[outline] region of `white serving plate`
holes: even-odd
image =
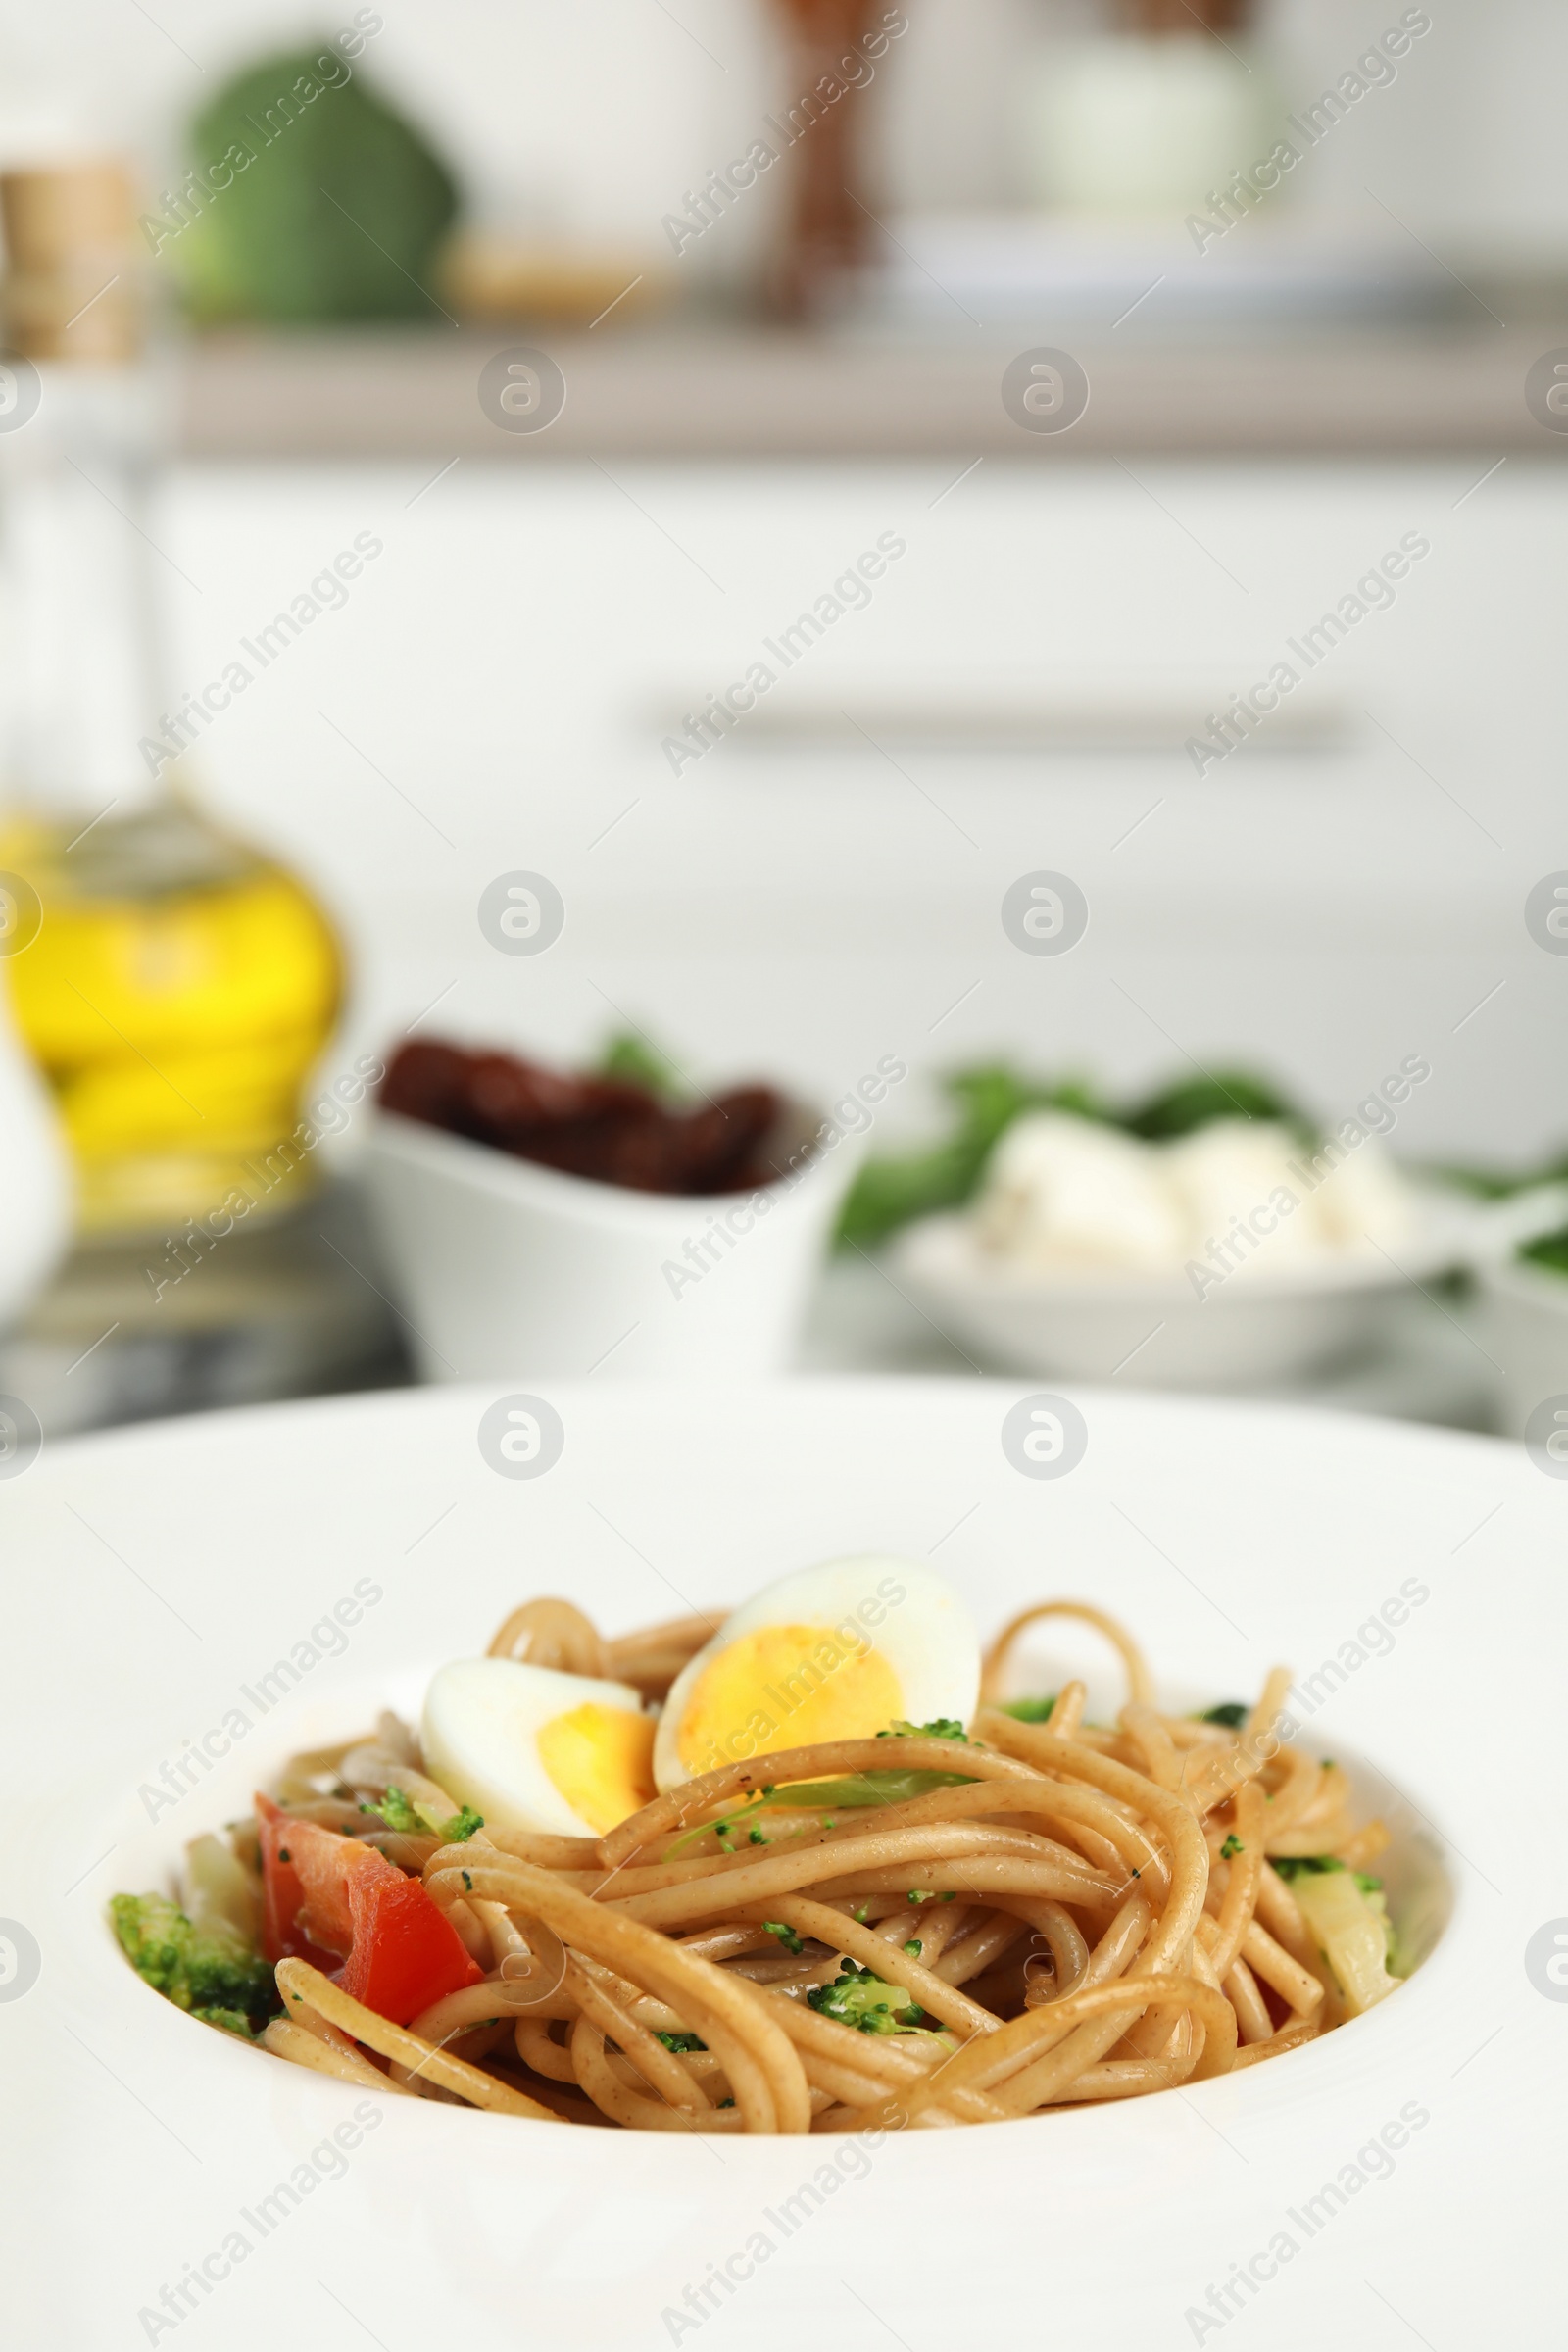
[[[375,1112],[363,1164],[370,1205],[420,1373],[430,1381],[505,1378],[514,1373],[584,1378],[604,1364],[615,1378],[754,1376],[783,1370],[862,1145],[846,1133],[764,1192],[687,1197],[645,1193],[559,1172],[401,1115]],[[781,1118],[780,1152],[793,1153],[821,1124],[804,1105],[789,1105]]]
[[[1385,2352],[1410,2328],[1441,2352],[1493,2334],[1501,2297],[1513,2341],[1547,2344],[1558,2320],[1556,2141],[1568,2081],[1568,2018],[1526,1976],[1525,1946],[1568,1905],[1559,1684],[1568,1623],[1561,1491],[1501,1442],[1239,1404],[1080,1393],[1088,1448],[1067,1476],[1021,1476],[1002,1446],[1013,1383],[827,1382],[716,1390],[553,1387],[566,1443],[544,1476],[496,1476],[476,1439],[494,1390],[445,1388],[214,1416],[63,1445],[0,1487],[8,1858],[2,1910],[37,1942],[40,1974],[0,1984],[13,2340],[103,2351],[176,2338],[227,2352],[341,2352],[364,2335],[389,2352],[712,2343],[774,2352],[1059,2336],[1106,2352],[1141,2352],[1230,2334],[1277,2352]],[[477,1650],[520,1594],[569,1591],[611,1629],[741,1595],[789,1565],[863,1547],[933,1557],[991,1631],[1017,1602],[1051,1592],[1095,1597],[1137,1628],[1169,1693],[1247,1696],[1277,1657],[1314,1674],[1412,1578],[1427,1596],[1314,1703],[1305,1737],[1394,1784],[1403,1861],[1446,1874],[1453,1911],[1429,1959],[1379,2011],[1292,2057],[1174,2094],[951,2135],[912,2132],[838,2156],[839,2141],[708,2141],[591,2132],[387,2100],[368,2132],[352,2124],[361,2094],[234,2046],[165,2005],[123,1965],[103,1919],[109,1892],[157,1881],[184,1838],[234,1813],[291,1747],[359,1728],[383,1693],[408,1705],[437,1659]],[[264,1713],[257,1685],[363,1577],[380,1590],[345,1642]],[[237,1706],[252,1715],[225,1759],[154,1822],[137,1789]],[[1286,2231],[1298,2251],[1222,2328],[1200,2333],[1190,2313]],[[229,2260],[174,2328],[139,2318],[195,2264]],[[694,2328],[684,2296],[731,2259],[744,2276]],[[1358,2186],[1310,2232],[1295,2214],[1351,2166]],[[1426,2115],[1391,2160],[1355,2161],[1404,2110]],[[290,2177],[310,2184],[263,2234],[257,2206]],[[1061,1658],[1042,1647],[1030,1679],[1049,1689]],[[342,2124],[359,2142],[338,2167],[329,2136]]]
[[[1413,1284],[1428,1284],[1466,1254],[1472,1221],[1465,1206],[1441,1196],[1423,1197],[1416,1230],[1388,1252],[1328,1256],[1270,1272],[1266,1256],[1197,1294],[1187,1274],[1047,1274],[1024,1270],[977,1246],[969,1218],[956,1212],[920,1219],[896,1240],[891,1257],[894,1276],[945,1331],[974,1350],[987,1367],[1037,1376],[1102,1382],[1122,1374],[1142,1388],[1240,1389],[1298,1381],[1370,1350],[1387,1335],[1391,1308]]]

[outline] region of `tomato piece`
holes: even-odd
[[[348,1886],[355,1927],[353,1946],[336,1978],[345,1990],[368,2007],[402,2025],[447,1994],[481,1981],[483,1973],[468,1954],[456,1930],[418,1883],[388,1865],[389,1877],[355,1874]]]
[[[256,1799],[264,1883],[264,1917],[262,1946],[265,1957],[274,1964],[284,1957],[299,1957],[330,1974],[349,1947],[346,1900],[343,1914],[344,1934],[336,1949],[313,1941],[298,1924],[306,1893],[302,1869],[304,1858],[315,1841],[334,1836],[316,1825],[285,1813],[270,1798],[258,1792]]]
[[[284,1812],[270,1799],[257,1795],[264,1873],[264,1951],[270,1960],[300,1956],[331,1976],[353,1997],[396,2023],[405,2024],[446,1994],[480,1981],[482,1976],[455,1929],[417,1881],[406,1875],[370,1845]]]

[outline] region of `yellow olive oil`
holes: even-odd
[[[310,1161],[276,1155],[298,1120],[301,1088],[333,1024],[340,993],[339,954],[327,922],[298,881],[221,835],[171,797],[118,823],[109,816],[72,846],[64,826],[22,821],[0,834],[0,867],[20,875],[38,896],[36,934],[4,963],[18,1029],[50,1083],[77,1167],[79,1223],[90,1232],[177,1225],[218,1205],[237,1187],[273,1207],[289,1205],[312,1178]]]

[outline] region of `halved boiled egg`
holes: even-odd
[[[654,1776],[661,1790],[731,1762],[823,1741],[870,1737],[902,1720],[919,1724],[942,1716],[968,1722],[979,1692],[979,1649],[976,1632],[956,1595],[935,1572],[921,1564],[870,1554],[833,1561],[780,1578],[740,1607],[677,1677],[661,1717],[654,1748]]]
[[[601,1836],[650,1801],[655,1792],[651,1769],[655,1724],[632,1688],[503,1658],[487,1657],[453,1662],[438,1671],[427,1688],[420,1738],[427,1771],[459,1804],[471,1805],[494,1827],[567,1836]]]

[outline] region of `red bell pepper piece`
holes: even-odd
[[[416,1879],[410,1878],[371,1846],[285,1812],[260,1793],[257,1802],[264,1872],[264,1951],[269,1959],[301,1956],[330,1975],[352,1996],[392,2021],[404,2025],[446,1994],[481,1981],[482,1975],[453,1926]]]

